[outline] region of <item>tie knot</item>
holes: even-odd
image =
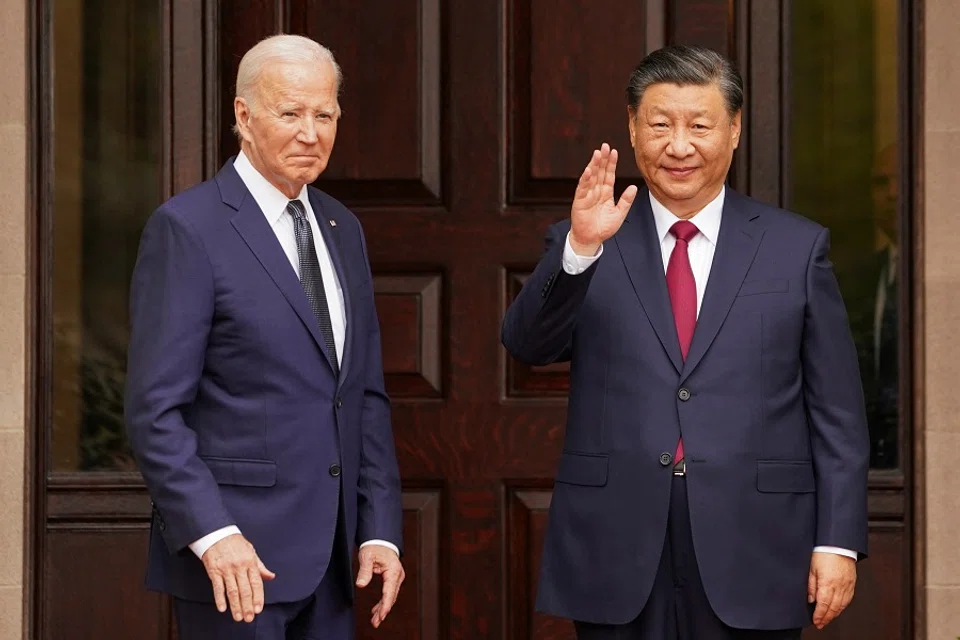
[[[287,212],[291,214],[296,220],[302,220],[305,216],[305,210],[304,206],[302,202],[298,200],[290,200],[286,208]]]
[[[699,230],[694,223],[686,220],[680,220],[671,227],[670,232],[679,240],[687,243],[699,233]]]

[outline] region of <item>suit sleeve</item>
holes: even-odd
[[[392,431],[390,401],[386,393],[383,374],[379,323],[372,293],[367,311],[370,315],[366,363],[364,369],[365,385],[361,421],[361,454],[358,484],[358,522],[356,540],[358,546],[373,540],[383,540],[393,544],[402,552],[402,521],[401,484]],[[368,286],[372,287],[372,279],[363,231],[360,227],[360,241],[368,277]]]
[[[185,219],[162,207],[150,217],[143,232],[130,290],[130,329],[124,409],[128,439],[159,517],[161,532],[171,552],[178,552],[207,534],[235,523],[226,510],[217,485],[206,465],[197,456],[197,435],[184,419],[184,410],[195,398],[204,364],[206,346],[214,311],[214,292],[212,268],[201,240]]]
[[[837,547],[856,551],[862,559],[867,554],[867,480],[869,465],[869,439],[864,401],[857,356],[844,305],[828,254],[830,243],[828,230],[824,229],[816,238],[807,269],[807,300],[802,349],[802,367],[805,400],[811,431],[811,445],[816,477],[818,509],[816,545]]]
[[[548,228],[545,239],[545,251],[533,273],[524,284],[519,294],[506,311],[501,328],[501,342],[515,359],[530,365],[545,365],[568,360],[578,313],[585,299],[594,273],[601,258],[594,261],[581,273],[573,276],[562,267],[569,222],[562,222]]]

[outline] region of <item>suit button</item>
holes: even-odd
[[[342,400],[339,396],[336,400],[336,406],[338,409],[342,408]]]
[[[341,472],[341,468],[339,464],[334,464],[329,467],[329,473],[332,477],[336,477],[340,476]]]
[[[678,392],[678,398],[682,401],[686,401],[690,399],[691,395],[690,391],[685,388],[681,388]]]
[[[668,466],[672,462],[673,458],[670,453],[665,452],[660,454],[659,459],[662,466]]]

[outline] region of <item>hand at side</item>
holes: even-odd
[[[276,575],[268,570],[257,555],[252,544],[240,534],[233,534],[217,542],[204,553],[201,559],[211,581],[217,609],[221,612],[226,612],[228,602],[234,621],[253,622],[255,615],[262,612],[264,604],[263,580],[272,580]]]

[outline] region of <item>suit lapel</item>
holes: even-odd
[[[614,239],[633,287],[652,326],[678,373],[683,369],[683,362],[667,289],[661,249],[647,190],[644,188],[639,192],[627,217]]]
[[[351,363],[353,312],[349,282],[349,276],[343,260],[339,226],[334,226],[337,221],[333,218],[328,218],[321,201],[314,190],[308,188],[309,199],[324,242],[327,248],[343,294],[345,322],[344,352],[341,358],[339,381],[345,380]]]
[[[312,336],[322,353],[326,353],[324,342],[319,326],[296,274],[263,213],[232,166],[232,157],[217,176],[223,202],[238,211],[231,222],[241,237],[273,280]]]
[[[681,372],[681,382],[687,378],[699,363],[714,340],[728,314],[743,281],[756,255],[763,233],[763,228],[750,222],[756,217],[745,212],[737,194],[728,188],[726,193],[717,245],[691,346]]]

